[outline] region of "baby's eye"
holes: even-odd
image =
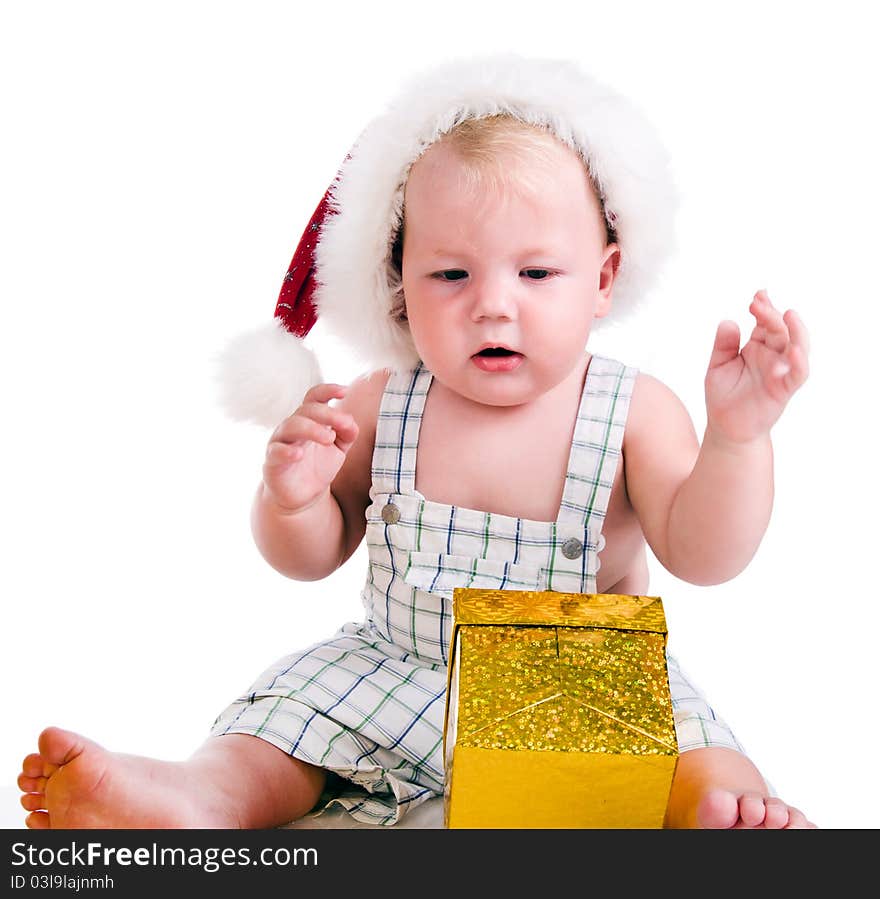
[[[548,278],[552,274],[549,270],[538,268],[523,269],[521,273],[531,280],[543,280]]]
[[[465,270],[455,269],[450,270],[446,270],[438,272],[435,275],[438,279],[448,281],[458,281],[467,277],[467,273]]]

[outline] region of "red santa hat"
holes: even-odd
[[[570,62],[503,55],[446,63],[412,80],[393,103],[362,132],[307,225],[283,281],[272,322],[231,341],[220,358],[221,403],[231,417],[272,427],[297,408],[307,388],[321,380],[320,366],[302,340],[319,318],[330,333],[344,342],[367,368],[412,368],[419,360],[406,322],[391,313],[401,282],[390,256],[402,221],[404,187],[412,164],[435,142],[462,121],[503,114],[546,129],[583,157],[602,201],[607,221],[622,251],[614,292],[613,319],[627,315],[653,287],[673,246],[676,197],[666,152],[653,127],[633,104]]]

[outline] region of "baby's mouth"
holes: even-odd
[[[512,350],[502,347],[487,347],[480,351],[474,355],[485,357],[499,357],[515,355],[520,355]]]
[[[522,354],[506,347],[500,346],[486,346],[472,356],[472,363],[480,370],[487,373],[508,373],[516,371],[523,362],[524,358]]]

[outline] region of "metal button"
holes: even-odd
[[[570,538],[563,543],[561,549],[562,553],[566,558],[571,560],[579,558],[583,553],[583,544],[578,538]]]
[[[396,524],[400,519],[400,510],[394,503],[388,503],[382,508],[381,517],[386,524]]]

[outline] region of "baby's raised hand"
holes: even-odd
[[[747,343],[740,349],[740,332],[736,323],[731,321],[722,322],[718,328],[705,382],[708,426],[714,434],[736,443],[747,442],[769,432],[791,397],[808,377],[808,336],[805,326],[795,312],[790,310],[783,315],[775,308],[764,290],[759,290],[749,307],[756,320],[756,324]]]
[[[265,491],[281,510],[289,514],[305,510],[317,501],[325,492],[342,466],[348,451],[357,437],[358,428],[353,416],[330,406],[330,400],[343,398],[347,390],[346,386],[335,384],[320,384],[311,388],[306,394],[300,407],[277,427],[270,438],[263,467],[263,479]]]

